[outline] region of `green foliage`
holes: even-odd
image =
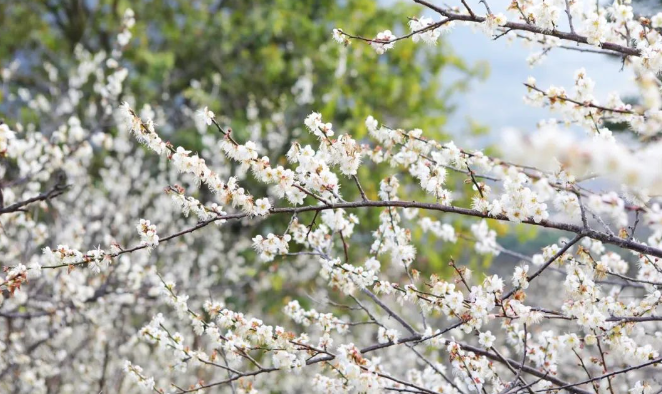
[[[40,67],[39,59],[63,65],[71,59],[73,46],[79,44],[92,52],[100,50],[111,51],[114,37],[118,31],[124,9],[133,7],[137,20],[132,41],[124,57],[131,72],[131,88],[139,104],[173,102],[178,98],[185,98],[197,106],[207,105],[217,113],[231,120],[240,137],[249,102],[254,99],[263,120],[268,121],[275,111],[285,111],[288,128],[300,126],[302,117],[316,109],[341,129],[360,134],[366,133],[362,121],[369,114],[402,127],[418,127],[433,130],[443,126],[448,108],[441,73],[445,68],[452,67],[471,75],[484,75],[484,67],[469,68],[443,43],[432,49],[406,41],[398,43],[397,48],[379,59],[369,46],[356,43],[345,50],[330,39],[331,29],[337,26],[369,37],[386,28],[403,32],[407,27],[404,17],[418,14],[417,7],[401,5],[382,10],[371,0],[333,1],[192,1],[184,0],[135,2],[102,0],[96,2],[28,0],[2,7],[1,35],[17,38],[0,42],[0,57],[10,59],[28,47],[36,69]],[[313,80],[314,102],[293,106],[292,86],[307,72]],[[191,85],[191,80],[199,81],[205,95]],[[213,79],[220,77],[219,90],[213,89]],[[336,73],[340,64],[345,64],[345,73]]]

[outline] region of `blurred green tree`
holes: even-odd
[[[357,45],[349,50],[340,47],[330,40],[331,29],[341,24],[346,30],[369,36],[387,28],[397,31],[405,31],[401,15],[417,15],[416,7],[401,4],[384,10],[373,0],[328,1],[316,0],[293,1],[283,0],[260,1],[222,0],[149,0],[137,2],[114,0],[28,0],[19,2],[0,2],[0,35],[13,39],[0,41],[0,57],[5,63],[19,57],[23,63],[22,74],[34,77],[45,73],[41,64],[47,61],[63,69],[71,62],[76,45],[81,45],[90,52],[111,51],[125,8],[134,8],[137,21],[133,38],[124,56],[125,66],[131,70],[130,83],[139,104],[148,103],[176,107],[185,100],[196,105],[207,105],[218,114],[226,116],[240,133],[248,119],[247,108],[254,106],[260,120],[271,122],[273,113],[283,112],[286,130],[300,126],[303,117],[315,109],[339,126],[357,131],[363,129],[362,120],[369,114],[400,126],[436,129],[444,125],[449,108],[447,97],[465,86],[467,80],[459,77],[451,84],[444,84],[440,77],[445,69],[454,68],[469,77],[484,73],[483,68],[470,68],[443,42],[432,50],[407,42],[399,43],[397,50],[380,59],[365,46]]]

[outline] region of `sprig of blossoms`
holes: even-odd
[[[309,115],[305,119],[304,123],[310,132],[311,132],[319,138],[322,139],[333,137],[334,135],[333,127],[331,123],[325,123],[322,121],[322,117],[320,113],[313,112]]]
[[[350,41],[348,37],[343,33],[342,29],[337,28],[333,28],[332,34],[333,40],[337,42],[346,46],[350,44]]]
[[[168,153],[167,157],[179,172],[193,175],[197,182],[206,184],[210,191],[217,195],[222,204],[230,204],[234,207],[240,207],[242,211],[250,214],[259,215],[263,214],[266,205],[262,202],[259,212],[256,212],[254,197],[237,184],[237,178],[231,177],[226,184],[221,180],[218,174],[211,170],[206,164],[204,159],[180,146],[175,148],[162,141],[154,129],[153,121],[149,120],[143,122],[127,104],[123,103],[120,108],[120,114],[124,119],[125,126],[135,135],[137,139],[158,154]],[[253,142],[242,146],[223,140],[221,146],[229,156],[241,161],[246,165],[253,166],[257,157]],[[205,116],[211,118],[208,109]],[[292,196],[297,196],[294,192],[289,191]],[[278,180],[273,177],[271,179]]]
[[[129,360],[125,360],[124,370],[134,381],[138,383],[141,388],[147,391],[151,391],[155,389],[155,381],[153,377],[147,377],[144,373],[142,367],[132,364]]]
[[[334,316],[330,313],[320,313],[314,309],[306,310],[302,308],[297,300],[293,300],[286,305],[283,309],[284,313],[297,323],[307,327],[314,324],[321,328],[324,332],[328,332],[332,330],[337,330],[338,333],[342,334],[347,332],[349,328],[348,324],[342,320]],[[327,341],[326,346],[331,345]]]
[[[192,211],[200,221],[215,220],[216,225],[221,225],[225,223],[226,219],[216,220],[220,217],[226,215],[226,214],[218,204],[214,203],[207,207],[198,200],[191,196],[184,195],[184,189],[177,185],[167,187],[166,193],[170,195],[173,201],[181,210],[184,216],[188,216]]]

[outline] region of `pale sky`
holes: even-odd
[[[539,50],[524,47],[519,41],[509,42],[503,39],[495,41],[481,33],[473,33],[469,27],[458,26],[445,37],[457,54],[470,64],[483,59],[490,64],[490,75],[486,80],[473,82],[468,93],[456,98],[458,106],[450,121],[450,127],[464,127],[466,116],[470,116],[475,120],[488,125],[495,131],[506,127],[533,128],[538,120],[554,116],[545,108],[533,108],[524,104],[522,98],[526,93],[526,89],[522,84],[530,76],[535,77],[538,85],[543,88],[553,85],[566,87],[568,91],[572,90],[574,73],[578,69],[584,66],[588,75],[596,82],[595,95],[598,100],[605,101],[609,92],[618,91],[623,99],[636,91],[632,82],[633,73],[629,70],[621,71],[620,60],[598,54],[584,53],[557,48],[551,51],[540,65],[530,67],[525,60],[530,54]],[[453,78],[452,74],[445,77]]]
[[[444,39],[451,44],[454,51],[470,65],[478,61],[485,61],[489,64],[490,74],[486,80],[473,82],[469,91],[454,98],[457,109],[450,117],[447,129],[457,136],[467,137],[463,132],[467,127],[467,117],[489,127],[494,138],[503,128],[512,127],[524,130],[533,130],[538,121],[556,116],[544,108],[535,108],[525,105],[522,98],[526,93],[526,89],[523,85],[529,75],[536,78],[538,86],[545,88],[551,85],[562,86],[571,92],[575,70],[582,67],[586,69],[588,76],[596,82],[595,97],[600,101],[606,101],[608,93],[618,90],[623,100],[637,91],[632,81],[633,73],[629,70],[621,71],[621,60],[598,54],[576,52],[558,48],[551,51],[542,63],[534,67],[530,67],[526,60],[531,53],[540,51],[534,47],[525,47],[519,41],[509,42],[504,38],[494,41],[482,33],[473,31],[470,27],[457,25],[454,29],[444,35]],[[466,140],[463,146],[470,148],[480,148],[483,143]],[[450,70],[441,77],[450,80],[458,77],[460,73]],[[467,0],[475,10],[482,9],[477,0]],[[377,0],[381,5],[388,6],[397,0]],[[430,11],[424,14],[438,21],[439,16]],[[655,8],[660,6],[651,7],[642,1],[637,8]],[[447,3],[453,5],[461,3],[452,0]],[[491,0],[497,4],[503,0]]]

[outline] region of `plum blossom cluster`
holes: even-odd
[[[216,225],[222,225],[226,221],[222,219],[216,220],[226,214],[217,203],[213,203],[209,206],[206,206],[194,197],[185,195],[184,190],[181,186],[175,185],[166,189],[166,193],[171,194],[174,204],[180,208],[182,213],[187,216],[192,212],[201,221],[215,220]],[[258,206],[261,200],[258,200]]]
[[[373,358],[367,358],[363,356],[358,348],[352,343],[339,346],[337,351],[338,355],[338,369],[341,376],[345,376],[352,384],[348,387],[358,392],[373,393],[379,393],[385,385],[384,380],[377,375],[376,370],[379,368],[378,361]]]
[[[460,374],[466,386],[473,392],[477,393],[482,391],[484,386],[487,381],[497,377],[492,368],[490,361],[486,358],[471,352],[467,352],[455,343],[452,342],[448,344],[446,349],[449,355],[454,371]],[[497,384],[495,387],[499,387]]]
[[[357,287],[363,289],[374,284],[378,279],[375,267],[371,267],[369,261],[364,267],[352,265],[348,263],[342,264],[339,258],[333,259],[324,259],[321,259],[322,268],[320,274],[323,278],[328,279],[330,286],[340,289],[344,294],[353,294]]]
[[[36,277],[40,276],[43,268],[52,268],[67,267],[70,269],[80,265],[85,265],[89,267],[91,271],[97,274],[106,269],[111,261],[111,255],[99,247],[95,249],[83,253],[66,245],[58,245],[56,249],[52,249],[49,247],[42,248],[42,257],[41,261],[36,261],[28,265],[30,277]]]
[[[191,174],[197,182],[206,184],[210,191],[217,195],[222,205],[230,204],[234,207],[240,207],[244,212],[257,215],[263,214],[266,206],[265,201],[257,208],[254,197],[246,192],[244,188],[238,185],[236,178],[232,177],[226,183],[221,180],[220,176],[209,168],[203,158],[180,146],[175,148],[162,140],[155,131],[153,121],[149,119],[143,122],[127,104],[123,103],[119,113],[123,118],[124,127],[131,131],[139,141],[158,154],[165,155],[178,171],[182,173]],[[253,154],[246,148],[247,155],[252,158]]]
[[[562,113],[562,121],[546,120],[531,134],[505,134],[503,159],[426,137],[423,130],[390,128],[370,116],[364,121],[370,137],[339,133],[315,111],[302,122],[310,133],[284,147],[285,157],[267,157],[259,140],[240,142],[208,106],[199,111],[199,123],[216,129],[222,137],[203,138],[203,154],[164,141],[153,126],[167,120],[164,109],[144,105],[139,116],[125,103],[113,114],[122,90],[129,71],[118,62],[121,48],[130,45],[134,14],[127,9],[112,57],[75,50],[81,63],[65,85],[80,88],[93,78],[99,108],[80,108],[80,91],[67,91],[61,104],[51,106],[45,96],[22,91],[16,94],[41,115],[58,114],[60,125],[47,136],[34,125],[0,125],[2,228],[13,236],[0,237],[0,252],[10,261],[0,282],[0,316],[8,320],[0,336],[0,377],[0,390],[9,392],[94,391],[111,386],[109,375],[129,378],[115,386],[127,390],[185,393],[225,388],[242,394],[276,390],[377,393],[386,391],[464,393],[560,392],[651,393],[660,388],[654,377],[661,364],[662,209],[660,205],[660,91],[655,75],[662,67],[661,15],[636,17],[629,0],[602,6],[580,1],[516,0],[499,10],[488,0],[479,11],[463,1],[449,7],[417,0],[441,18],[410,18],[407,36],[398,37],[388,30],[365,42],[382,55],[403,38],[435,45],[444,32],[470,24],[494,38],[519,39],[546,52],[563,46],[620,56],[636,76],[640,102],[625,104],[616,93],[599,101],[594,84],[583,69],[577,72],[572,93],[554,85],[544,90],[528,79],[526,101]],[[531,255],[507,248],[511,239],[496,239],[516,227],[544,228],[562,237]],[[438,255],[450,263],[441,268],[420,251],[429,251],[430,234],[442,240]],[[362,165],[385,174],[362,187],[358,169]],[[88,121],[96,117],[121,124],[116,134],[89,133],[108,126]],[[336,28],[332,38],[345,45],[358,39]],[[251,175],[266,195],[258,199],[248,191]],[[610,130],[619,122],[634,132],[625,139]],[[155,154],[151,160],[137,144],[130,146],[130,134]],[[44,188],[63,171],[67,178],[52,189]],[[54,83],[59,69],[46,65],[44,71]],[[588,136],[574,136],[574,124],[589,130]],[[208,188],[188,197],[186,190],[204,184]],[[139,238],[137,246],[122,249],[119,245]],[[494,259],[493,273],[479,264]],[[77,211],[86,212],[83,220],[70,218]],[[231,221],[237,225],[202,229]],[[98,152],[101,164],[89,165]]]
[[[489,228],[485,220],[481,220],[480,222],[471,225],[471,231],[478,241],[476,242],[475,246],[476,252],[483,254],[490,254],[497,255],[500,253],[499,246],[496,241],[496,231]]]
[[[343,34],[342,29],[335,28],[332,32],[332,36],[335,41],[341,44],[348,45],[349,45],[349,39]]]
[[[28,277],[28,270],[26,266],[22,264],[20,264],[8,270],[5,278],[0,279],[0,286],[5,286],[9,292],[12,296],[16,290],[20,290],[22,284],[27,281]]]
[[[394,265],[407,267],[414,259],[416,255],[416,248],[411,242],[411,232],[406,228],[399,225],[402,219],[399,212],[395,209],[391,208],[387,208],[381,212],[379,216],[380,224],[378,229],[373,232],[374,241],[371,247],[371,252],[378,255],[389,253],[391,257],[391,261]],[[390,177],[380,182],[380,196],[398,200],[396,194],[399,183],[396,177]]]
[[[290,238],[292,237],[288,234],[282,236],[278,236],[272,233],[269,233],[266,238],[259,234],[253,238],[253,246],[259,254],[259,258],[263,261],[272,261],[277,256],[281,254],[286,254],[288,251]]]
[[[553,191],[541,194],[527,186],[533,184],[531,176],[518,167],[496,162],[481,152],[467,152],[460,149],[452,142],[442,145],[430,140],[422,139],[422,130],[416,129],[408,132],[381,127],[373,117],[366,119],[366,125],[373,136],[382,144],[383,148],[388,148],[385,152],[380,150],[376,161],[388,160],[394,165],[409,167],[409,172],[420,181],[423,189],[437,198],[440,203],[450,205],[452,201],[452,193],[444,187],[448,168],[454,171],[468,173],[473,184],[473,189],[478,193],[473,199],[473,208],[493,216],[506,215],[510,221],[532,220],[539,223],[550,216],[545,201],[554,195]],[[490,186],[477,180],[477,170],[493,172],[502,182],[502,195],[490,202],[488,198],[492,190]],[[549,185],[545,179],[534,186],[539,189]]]
[[[243,169],[250,168],[258,181],[273,185],[272,189],[278,198],[286,197],[289,202],[296,205],[302,204],[306,195],[311,196],[321,201],[336,200],[340,198],[338,175],[331,170],[331,166],[337,166],[344,175],[355,175],[363,154],[363,149],[350,135],[344,134],[335,140],[332,123],[323,123],[320,113],[311,113],[304,122],[311,133],[318,137],[320,143],[319,150],[315,151],[310,145],[302,146],[295,141],[287,154],[288,161],[298,166],[293,170],[282,166],[272,167],[267,156],[259,157],[256,144],[250,141],[240,145],[230,137],[230,129],[219,145],[227,157],[241,164]],[[222,203],[232,201],[233,205],[241,205],[246,212],[258,215],[266,215],[272,206],[267,198],[253,200],[252,196],[246,194],[243,188],[238,188],[234,195],[222,191],[221,198]],[[229,188],[234,187],[235,181],[232,177],[229,183],[222,187]]]
[[[458,156],[459,153],[452,142],[443,147],[441,151],[432,151],[433,145],[422,139],[422,129],[416,129],[406,132],[399,130],[392,130],[383,126],[379,127],[378,121],[371,116],[366,119],[366,125],[371,135],[386,149],[385,153],[380,149],[371,156],[375,162],[388,161],[393,165],[407,167],[412,176],[419,179],[421,186],[424,190],[437,198],[441,203],[450,205],[452,201],[451,192],[444,187],[447,173],[446,166],[457,162],[461,160]]]
[[[347,332],[349,325],[345,322],[341,320],[329,313],[320,313],[314,309],[306,310],[302,308],[297,300],[294,300],[286,305],[283,310],[285,314],[286,314],[298,324],[300,324],[306,327],[314,324],[325,332],[328,332],[334,330],[341,334]],[[328,346],[333,342],[330,342],[326,345]]]
[[[435,29],[434,23],[431,18],[423,17],[418,18],[412,18],[409,22],[409,26],[413,34],[412,39],[415,42],[422,41],[428,44],[433,45],[437,43],[442,33],[442,29]],[[450,26],[446,27],[450,29]]]
[[[331,123],[323,123],[320,113],[312,113],[306,118],[305,123],[307,128],[320,139],[320,152],[323,158],[327,163],[338,166],[340,171],[345,175],[356,175],[363,153],[362,149],[350,135],[346,134],[341,135],[338,139],[331,139],[334,135],[333,127]],[[294,159],[298,158],[294,155]],[[293,155],[297,153],[292,152]]]
[[[525,186],[530,180],[524,173],[516,171],[511,166],[508,171],[504,174],[503,188],[504,192],[499,199],[491,202],[486,201],[486,192],[487,188],[482,188],[483,192],[483,198],[474,198],[473,204],[475,209],[485,212],[489,212],[491,216],[505,215],[511,221],[520,222],[526,219],[530,219],[537,223],[547,219],[549,216],[547,209],[547,205],[541,197],[536,192]]]
[[[488,13],[485,17],[485,21],[481,25],[486,34],[490,35],[494,35],[500,27],[504,26],[507,22],[507,17],[503,13],[495,14]]]
[[[124,370],[128,376],[132,377],[135,382],[142,388],[146,390],[150,391],[154,390],[155,382],[153,377],[146,377],[143,370],[139,365],[133,365],[130,361],[126,360],[124,367]]]
[[[139,223],[135,226],[140,236],[140,244],[145,245],[149,247],[153,247],[158,246],[159,242],[159,235],[158,237],[156,226],[152,224],[149,220],[141,219]]]
[[[297,177],[295,172],[280,165],[275,168],[271,167],[269,158],[265,156],[259,158],[256,145],[250,141],[242,145],[232,142],[233,140],[225,139],[219,143],[220,147],[229,158],[240,163],[243,169],[250,168],[257,179],[265,183],[273,185],[273,189],[277,197],[281,198],[286,197],[291,204],[302,204],[306,193],[297,184]],[[267,198],[256,200],[255,215],[264,215],[271,206]]]
[[[633,104],[627,104],[622,101],[617,92],[612,92],[603,104],[594,95],[595,82],[588,76],[586,70],[582,68],[575,72],[575,85],[572,93],[567,93],[564,87],[551,86],[547,89],[543,89],[537,86],[534,77],[529,77],[525,85],[528,89],[528,93],[525,97],[525,102],[533,106],[541,106],[546,105],[553,111],[561,114],[564,122],[581,125],[590,135],[610,141],[614,141],[613,131],[609,129],[608,124],[627,124],[636,132],[644,136],[651,136],[657,133],[662,121],[662,116],[657,104],[648,105],[644,102],[640,108],[633,108]],[[638,86],[643,94],[647,88],[645,83],[640,81]]]
[[[313,250],[327,250],[332,243],[332,239],[330,236],[330,229],[325,224],[321,224],[313,229],[314,227],[300,223],[299,219],[295,218],[290,225],[289,231],[291,236],[295,243],[302,245]]]
[[[378,330],[378,342],[383,344],[386,343],[392,343],[397,344],[399,336],[400,336],[399,332],[395,329],[389,329],[380,326]]]

